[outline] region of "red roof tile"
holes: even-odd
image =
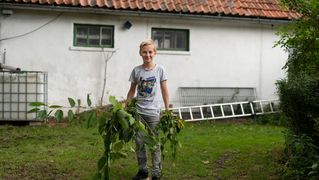
[[[104,9],[133,10],[152,12],[168,12],[175,13],[194,14],[192,15],[200,14],[211,15],[218,14],[228,16],[256,17],[260,18],[281,19],[288,19],[299,18],[298,14],[283,9],[279,4],[279,0],[0,0],[0,4],[3,3],[32,4],[45,5],[51,5],[50,8],[55,4],[60,6],[75,7],[91,7]]]

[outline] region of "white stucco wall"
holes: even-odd
[[[20,67],[24,70],[48,71],[49,103],[66,104],[67,97],[82,98],[84,101],[87,93],[91,93],[96,105],[101,96],[104,70],[104,60],[112,51],[116,51],[108,63],[106,90],[109,95],[114,95],[121,99],[125,98],[129,85],[128,78],[133,67],[139,65],[142,61],[139,56],[138,51],[139,43],[143,40],[151,37],[151,27],[190,29],[190,51],[185,53],[171,52],[158,52],[156,62],[163,65],[167,71],[169,79],[169,91],[173,104],[178,100],[178,87],[251,87],[256,89],[258,99],[265,99],[276,98],[275,81],[283,77],[284,73],[281,69],[285,62],[287,55],[279,48],[273,48],[274,42],[279,38],[274,35],[277,27],[249,22],[236,22],[209,20],[193,20],[166,18],[158,18],[136,17],[101,15],[74,13],[63,13],[60,17],[36,31],[20,37],[0,41],[0,63],[4,61],[3,53],[6,48],[5,60],[8,65]],[[115,25],[115,47],[111,49],[105,49],[105,54],[96,48],[79,48],[73,47],[73,23]],[[0,29],[0,39],[17,36],[33,30],[47,23],[59,14],[58,12],[36,12],[20,10],[14,10],[12,15],[7,17],[1,16]],[[134,25],[128,30],[123,30],[122,26],[127,19]]]

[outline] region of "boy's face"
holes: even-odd
[[[145,45],[147,46],[143,46],[140,50],[140,56],[142,57],[144,65],[145,64],[154,62],[153,61],[153,59],[156,54],[156,53],[155,49],[153,45]]]

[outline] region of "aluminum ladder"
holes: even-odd
[[[244,117],[263,114],[279,112],[279,100],[275,99],[271,100],[259,100],[251,101],[235,102],[229,103],[211,104],[194,106],[190,106],[171,108],[170,109],[182,119],[189,122],[192,121],[210,120],[219,119],[229,118]]]

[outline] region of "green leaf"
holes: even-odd
[[[115,151],[119,151],[123,148],[124,142],[122,141],[118,141],[120,142],[115,143],[113,147],[114,152]]]
[[[174,134],[174,128],[172,126],[169,130],[170,135],[171,134]]]
[[[90,97],[90,94],[87,94],[87,103],[90,108],[92,104]]]
[[[45,106],[47,105],[42,102],[33,102],[29,103],[30,106],[34,106],[37,107],[41,106]]]
[[[71,122],[74,118],[74,114],[72,110],[68,110],[68,121]]]
[[[50,110],[47,114],[48,117],[53,111],[54,110]]]
[[[98,122],[99,126],[104,126],[106,124],[106,120],[105,116],[99,116],[99,118]]]
[[[57,120],[60,121],[63,119],[63,111],[59,109],[59,110],[56,111],[54,115]]]
[[[128,120],[131,126],[132,125],[135,123],[135,119],[131,116],[133,115],[128,114]]]
[[[71,107],[75,107],[75,103],[74,99],[73,99],[69,97],[68,100]]]
[[[100,158],[98,162],[98,169],[99,171],[102,170],[105,165],[105,164],[107,160],[108,159],[104,156]]]
[[[37,112],[41,109],[37,108],[34,108],[30,110],[26,113],[32,113]]]
[[[127,156],[127,154],[123,152],[112,152],[111,154],[111,158],[112,160],[116,160],[122,158],[126,158]]]
[[[48,119],[46,118],[48,117],[47,110],[41,110],[38,112],[38,116],[37,114],[38,118],[39,118],[43,120],[44,119]]]
[[[86,128],[89,128],[93,126],[96,122],[96,115],[94,111],[89,111],[91,112],[86,112],[85,114],[85,118]]]
[[[54,108],[52,109],[61,108],[64,106],[56,105],[50,105],[49,108]]]
[[[134,124],[135,124],[135,128],[136,126],[139,130],[144,131],[145,131],[145,126],[141,121],[137,120],[136,120]]]
[[[124,130],[128,129],[129,125],[127,119],[126,121],[127,112],[126,114],[125,110],[121,109],[119,111],[118,109],[116,116],[117,114],[117,119],[121,125]]]
[[[109,99],[110,102],[113,106],[114,111],[116,111],[120,109],[124,109],[123,108],[122,104],[118,102],[114,96],[110,96]]]
[[[118,102],[115,97],[116,96],[109,96],[109,100],[112,105],[115,106]]]
[[[106,123],[106,117],[102,115],[103,116],[99,116],[98,125],[98,130],[101,135],[103,132],[104,127]]]
[[[92,113],[90,112],[86,112],[85,115],[85,124],[86,128],[89,128],[90,127],[90,123],[92,115]]]
[[[153,151],[155,149],[158,143],[155,138],[149,135],[150,136],[145,135],[147,136],[144,136],[144,141],[146,145],[147,143],[148,147],[150,147]]]
[[[127,129],[129,130],[122,131],[122,140],[127,143],[127,142],[131,141],[134,134],[134,133],[133,129]]]
[[[110,128],[111,124],[110,126],[110,121],[112,121],[112,113],[110,112],[105,112],[103,113],[98,115],[99,123],[100,125],[105,124],[107,124],[107,127]],[[105,122],[102,122],[103,121]]]

